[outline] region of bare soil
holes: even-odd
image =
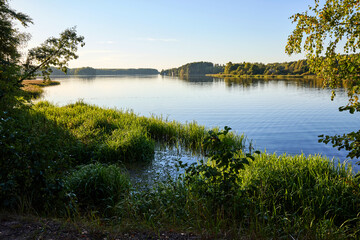
[[[2,215],[0,218],[0,240],[55,240],[59,239],[64,240],[108,240],[115,239],[113,240],[128,239],[138,240],[145,239],[200,239],[200,237],[192,234],[173,232],[161,232],[159,235],[152,232],[142,232],[114,233],[91,229],[73,223],[63,222],[56,220],[33,217],[11,216]]]

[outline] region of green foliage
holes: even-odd
[[[358,228],[360,224],[359,212],[360,202],[360,189],[358,179],[354,177],[351,167],[334,163],[325,158],[318,156],[279,156],[262,153],[254,155],[254,159],[247,164],[236,175],[236,187],[223,198],[219,197],[225,192],[217,191],[218,195],[209,194],[214,190],[214,185],[209,181],[205,184],[199,180],[205,179],[206,167],[203,174],[186,175],[190,180],[177,179],[155,185],[151,190],[138,193],[134,198],[137,216],[142,216],[146,223],[155,228],[179,226],[214,236],[219,233],[223,237],[235,239],[250,235],[260,239],[278,239],[291,237],[295,239],[332,239],[359,238]]]
[[[225,126],[224,130],[219,132],[209,131],[209,134],[205,138],[203,142],[205,154],[205,156],[209,156],[207,164],[202,159],[197,166],[195,163],[188,167],[180,162],[181,167],[185,168],[185,173],[184,178],[185,182],[194,186],[207,197],[213,198],[215,205],[226,205],[228,199],[231,199],[238,188],[239,172],[245,165],[249,164],[249,160],[253,160],[254,158],[251,153],[243,154],[244,146],[242,145],[237,145],[233,140],[226,135],[231,131],[229,127]]]
[[[76,75],[96,75],[96,69],[89,67],[85,67],[81,68],[77,68],[73,70],[73,74]]]
[[[178,68],[175,68],[166,70],[162,70],[160,74],[162,75],[173,76],[182,76],[180,77],[186,76],[197,75],[214,74],[218,73],[222,71],[223,71],[223,66],[209,62],[192,62],[194,63],[189,63],[182,66]]]
[[[20,66],[20,59],[21,55],[19,49],[22,44],[28,40],[29,36],[18,31],[15,27],[16,23],[15,21],[19,21],[24,27],[33,22],[30,17],[22,13],[17,12],[9,7],[7,0],[0,0],[0,75],[0,117],[2,116],[2,112],[7,110],[10,106],[16,105],[19,101],[15,96],[19,93],[20,86],[17,80],[21,77]]]
[[[60,69],[66,72],[68,61],[77,58],[76,52],[78,45],[84,46],[84,37],[77,35],[75,28],[68,29],[61,33],[59,38],[52,37],[47,40],[39,47],[29,50],[26,61],[22,61],[23,57],[20,51],[21,46],[27,42],[30,38],[29,34],[20,33],[16,27],[16,21],[19,21],[23,26],[27,27],[32,21],[30,17],[22,13],[17,12],[9,7],[7,0],[0,0],[0,30],[1,34],[0,43],[0,115],[12,107],[23,103],[25,99],[21,97],[24,93],[19,89],[22,87],[21,82],[26,79],[36,76],[37,71],[40,70],[45,80],[50,80],[49,76],[51,72],[51,65]]]
[[[170,147],[179,145],[186,149],[201,152],[201,144],[206,134],[205,128],[195,123],[181,124],[175,121],[169,122],[157,117],[153,117],[147,118],[138,116],[131,112],[125,112],[109,109],[103,109],[98,107],[85,104],[80,102],[63,107],[56,107],[46,102],[41,102],[34,106],[34,109],[46,115],[48,119],[55,122],[69,131],[87,148],[88,158],[94,160],[104,162],[129,162],[140,161],[145,162],[151,160],[154,155],[154,147],[155,141]],[[230,135],[236,144],[241,144],[245,141],[243,136]]]
[[[99,75],[134,75],[139,74],[139,75],[143,74],[150,75],[155,75],[159,74],[158,70],[154,69],[146,68],[140,68],[136,69],[96,69],[96,74]]]
[[[233,135],[228,127],[222,131],[214,129],[206,136],[204,128],[194,123],[184,125],[174,122],[168,122],[156,117],[144,118],[131,113],[99,108],[79,102],[65,107],[55,107],[46,102],[42,102],[32,108],[15,109],[0,121],[0,193],[1,207],[8,209],[34,209],[40,212],[51,212],[60,217],[63,213],[65,206],[76,207],[80,216],[94,213],[101,218],[113,219],[143,223],[155,229],[172,228],[189,229],[213,236],[219,233],[231,238],[252,234],[261,238],[279,238],[291,236],[295,238],[357,238],[359,222],[359,181],[354,176],[350,167],[334,164],[327,159],[316,156],[280,156],[263,154],[245,155],[243,137]],[[203,143],[204,151],[210,161],[189,167],[182,178],[156,184],[147,191],[143,189],[131,191],[126,174],[116,165],[88,164],[95,159],[105,162],[119,161],[118,154],[106,155],[113,152],[110,142],[115,140],[114,146],[125,146],[121,143],[127,134],[135,136],[130,139],[145,138],[167,144],[186,144],[199,147],[199,141]],[[143,141],[138,148],[134,142],[124,141],[131,144],[126,145],[133,152],[143,153]],[[86,164],[74,171],[80,162]],[[124,162],[135,160],[124,158]],[[95,145],[104,149],[89,147]]]
[[[6,113],[4,117],[0,119],[0,207],[19,208],[25,210],[33,209],[38,210],[54,210],[60,205],[63,198],[62,187],[63,183],[61,179],[62,175],[68,168],[72,166],[74,159],[79,157],[78,153],[81,147],[73,136],[55,123],[49,120],[42,114],[23,107]]]
[[[46,102],[41,102],[30,108],[26,107],[16,108],[4,114],[0,121],[0,207],[7,207],[13,209],[21,208],[25,210],[34,209],[40,211],[50,211],[62,208],[67,200],[63,190],[63,176],[70,170],[80,164],[88,164],[94,161],[106,163],[129,163],[137,161],[147,162],[153,159],[154,155],[155,141],[170,147],[178,145],[193,150],[201,151],[201,143],[205,136],[205,128],[194,123],[185,124],[183,125],[177,122],[168,122],[160,118],[153,117],[149,118],[140,117],[131,112],[124,112],[108,109],[103,109],[80,102],[64,107],[56,107]],[[243,137],[231,135],[233,142],[240,145],[243,141]]]
[[[78,36],[76,32],[76,28],[74,27],[69,29],[68,29],[61,33],[59,38],[52,37],[48,39],[42,44],[38,47],[30,49],[26,61],[24,65],[25,73],[20,80],[21,81],[34,76],[38,70],[41,70],[44,80],[50,80],[51,66],[55,66],[65,72],[67,71],[67,63],[71,60],[76,59],[79,57],[75,54],[77,50],[79,44],[82,48],[85,45],[83,36]]]
[[[332,230],[334,235],[338,234],[358,234],[356,229],[359,224],[360,191],[358,179],[355,178],[350,167],[347,169],[345,165],[335,164],[326,159],[316,156],[281,156],[260,154],[241,175],[242,183],[242,188],[246,191],[251,203],[250,208],[255,212],[251,213],[257,216],[257,220],[263,224],[270,226],[270,229],[276,229],[277,234],[286,235],[290,234],[295,238],[301,238],[303,230],[317,234],[319,238],[325,238]],[[323,232],[322,225],[326,222],[330,223],[326,228],[327,232]]]
[[[76,204],[80,211],[99,211],[99,215],[109,216],[110,214],[121,213],[122,211],[121,207],[124,200],[129,197],[130,191],[130,182],[129,177],[125,174],[123,169],[115,165],[105,165],[98,163],[85,165],[74,171],[70,175],[65,178],[67,195],[68,194]]]
[[[50,119],[67,129],[85,146],[88,158],[89,159],[84,161],[94,160],[104,162],[121,162],[148,161],[153,158],[154,150],[154,142],[151,138],[147,136],[146,131],[136,119],[138,117],[132,113],[124,114],[119,111],[102,109],[94,106],[87,105],[81,102],[60,108],[52,105],[46,102],[41,102],[35,106],[35,110],[43,113]]]
[[[319,135],[320,139],[317,141],[327,144],[331,141],[332,146],[338,148],[338,150],[344,149],[348,151],[349,152],[347,156],[351,158],[359,158],[360,156],[360,130],[356,132],[351,132],[347,134],[340,135],[330,136]]]
[[[324,79],[324,85],[334,89],[340,84],[345,81],[348,87],[347,89],[349,100],[348,105],[340,108],[340,111],[348,110],[351,114],[360,110],[360,105],[358,101],[360,77],[359,75],[360,67],[360,55],[357,53],[360,47],[360,16],[359,12],[360,8],[360,3],[356,0],[327,0],[321,7],[319,0],[315,0],[315,7],[309,6],[309,10],[301,14],[298,13],[292,16],[293,23],[297,24],[295,29],[292,34],[288,37],[288,42],[286,48],[286,52],[290,55],[294,53],[299,53],[303,50],[305,51],[311,71]],[[332,136],[325,136],[321,135],[319,142],[329,143],[331,141],[334,147],[343,148],[349,151],[348,157],[360,157],[359,138],[359,132],[352,132],[348,134]],[[335,89],[333,91],[331,99],[335,98]],[[345,37],[347,42],[342,42]],[[343,50],[340,53],[339,49]]]
[[[233,64],[232,62],[227,63],[224,70],[223,74],[236,75],[238,76],[247,75],[251,76],[256,75],[309,75],[311,74],[306,60],[299,60],[294,62],[274,63],[267,64],[259,63],[250,63],[246,62]]]

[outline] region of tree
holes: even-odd
[[[21,88],[21,83],[24,79],[31,78],[37,75],[38,71],[41,71],[44,80],[50,80],[51,65],[65,72],[67,71],[67,65],[69,61],[78,57],[75,53],[79,46],[84,47],[84,37],[77,35],[75,27],[68,29],[61,33],[59,38],[51,37],[38,47],[30,49],[25,62],[21,61],[22,57],[19,50],[22,44],[26,43],[30,38],[29,34],[20,33],[15,27],[14,21],[18,21],[25,27],[32,23],[31,18],[25,14],[17,12],[9,7],[7,0],[0,0],[0,106],[9,105],[15,93]]]
[[[78,57],[75,53],[77,50],[79,44],[82,48],[85,45],[83,36],[77,36],[76,29],[75,27],[67,29],[61,33],[59,38],[52,37],[48,39],[42,44],[38,47],[29,50],[28,56],[26,61],[24,65],[25,73],[19,80],[20,82],[29,77],[33,77],[36,72],[40,70],[45,81],[46,80],[50,80],[50,75],[52,71],[50,66],[55,66],[59,69],[66,73],[67,69],[67,65],[69,61],[73,59],[77,59]]]
[[[299,53],[304,49],[310,70],[319,76],[324,79],[324,87],[329,87],[333,89],[331,99],[335,98],[335,88],[345,81],[347,87],[347,91],[349,100],[347,105],[339,108],[340,111],[348,110],[351,114],[360,111],[360,105],[358,101],[358,96],[360,92],[360,55],[356,54],[360,47],[360,0],[327,0],[322,7],[319,0],[315,0],[315,7],[309,6],[309,10],[302,13],[297,13],[291,17],[293,23],[297,24],[295,29],[288,38],[288,42],[286,48],[286,52],[290,55],[294,53]],[[345,149],[349,151],[348,158],[360,157],[360,131],[342,135],[330,136],[320,136],[319,142],[329,143],[330,142],[339,149]]]
[[[4,100],[9,101],[6,97],[6,93],[15,91],[17,88],[17,80],[20,76],[20,69],[19,60],[21,56],[18,49],[30,36],[19,32],[14,26],[13,20],[18,20],[24,27],[28,26],[32,21],[30,17],[22,13],[17,12],[11,9],[8,5],[6,0],[0,0],[0,101]]]

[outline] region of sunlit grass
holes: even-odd
[[[154,155],[155,142],[168,146],[180,146],[186,149],[201,152],[203,138],[207,133],[205,127],[193,122],[184,124],[174,121],[168,121],[160,117],[153,116],[148,118],[136,115],[131,111],[123,111],[112,109],[105,109],[90,105],[80,102],[63,107],[57,107],[47,102],[40,102],[34,106],[34,110],[44,115],[48,119],[63,127],[69,131],[78,139],[91,150],[91,157],[95,160],[105,162],[113,162],[120,161],[124,162],[141,161],[148,161],[152,159]],[[232,133],[229,136],[235,145],[242,147],[244,146],[244,137]],[[217,131],[217,129],[212,130]]]
[[[99,224],[105,222],[112,225],[138,226],[156,231],[172,229],[188,232],[195,232],[209,238],[240,238],[246,236],[257,238],[288,239],[330,239],[359,238],[359,220],[360,198],[359,179],[355,177],[351,167],[336,163],[320,156],[255,154],[255,159],[238,172],[231,192],[219,191],[200,177],[194,181],[184,181],[184,175],[178,179],[170,178],[166,181],[156,182],[149,188],[135,189],[129,183],[124,164],[132,162],[149,162],[153,159],[155,144],[172,147],[176,146],[193,151],[202,152],[204,138],[208,135],[208,129],[194,122],[183,124],[158,117],[141,117],[132,112],[112,109],[105,109],[79,102],[62,107],[58,107],[46,102],[41,102],[31,107],[14,108],[0,119],[0,183],[0,202],[3,209],[12,209],[22,212],[33,212],[58,216],[96,219]],[[244,149],[244,137],[231,133],[220,139],[235,149]],[[217,133],[220,129],[211,129]]]
[[[153,191],[141,193],[138,198],[138,214],[144,216],[143,221],[154,228],[161,228],[165,223],[167,227],[181,226],[185,229],[194,229],[206,236],[226,236],[231,239],[235,239],[251,235],[255,238],[276,239],[286,238],[303,239],[341,239],[358,236],[358,228],[360,224],[360,194],[359,181],[354,175],[350,166],[346,168],[344,164],[338,164],[319,156],[309,156],[299,155],[295,156],[268,154],[255,155],[255,159],[238,174],[239,185],[237,192],[224,196],[226,200],[223,205],[218,205],[219,194],[215,199],[198,191],[200,182],[196,181],[189,185],[181,180],[157,185]]]

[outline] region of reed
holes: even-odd
[[[34,106],[34,110],[42,114],[51,121],[55,122],[69,131],[89,149],[92,160],[104,162],[117,162],[148,161],[152,159],[154,155],[155,142],[171,147],[176,146],[180,146],[188,150],[196,151],[200,152],[202,148],[202,142],[207,133],[205,127],[192,122],[184,124],[174,121],[169,121],[160,117],[155,116],[147,117],[138,116],[131,111],[123,111],[112,109],[105,109],[79,102],[63,107],[57,107],[47,102],[40,102]],[[245,144],[245,138],[232,133],[229,136],[235,145],[243,147]],[[218,131],[215,127],[212,131]]]

